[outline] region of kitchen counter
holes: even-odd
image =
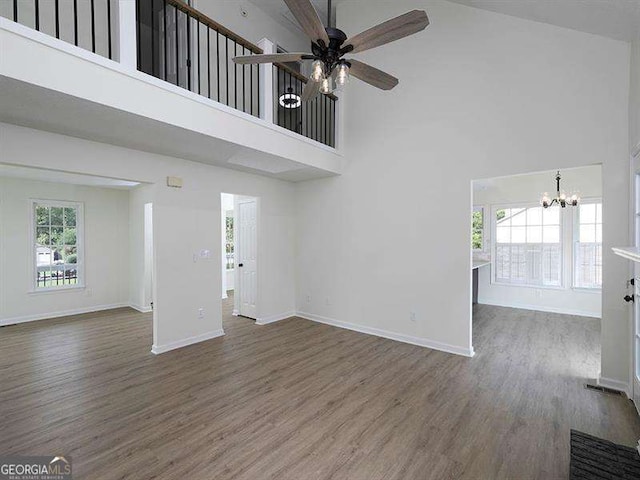
[[[480,268],[484,266],[490,265],[491,262],[487,260],[473,260],[472,263],[472,270],[474,270]]]
[[[478,303],[478,285],[479,269],[485,266],[490,265],[491,262],[488,260],[472,259],[472,303],[474,304]]]

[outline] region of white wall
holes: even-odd
[[[147,203],[152,203],[152,188],[147,185],[141,185],[130,190],[128,210],[129,218],[129,246],[131,254],[129,261],[129,302],[132,307],[142,311],[148,311],[152,308],[149,302],[150,293],[148,289],[145,277],[145,270],[146,268],[144,250],[145,235],[144,206]]]
[[[283,26],[262,10],[259,6],[247,1],[209,0],[196,0],[194,6],[203,13],[256,45],[261,38],[266,38],[279,45],[291,52],[305,52],[310,51],[310,42],[301,30],[296,29],[293,25],[289,29]],[[247,13],[246,17],[242,16],[241,9]]]
[[[632,150],[640,145],[640,31],[639,37],[636,41],[632,43],[631,55],[630,104],[629,112],[630,130],[630,145]]]
[[[224,191],[257,196],[261,202],[258,291],[259,317],[275,316],[294,311],[294,272],[292,252],[294,245],[293,185],[286,182],[163,156],[0,123],[0,137],[4,157],[19,165],[38,166],[75,172],[135,180],[148,183],[140,199],[122,207],[125,216],[130,209],[129,219],[132,225],[143,224],[144,202],[153,202],[155,282],[154,307],[154,342],[159,351],[182,343],[204,338],[221,331],[221,264],[220,193]],[[131,254],[139,271],[144,252],[143,236],[139,234],[131,246]],[[185,186],[181,189],[165,187],[167,175],[181,176]],[[193,254],[208,248],[212,253],[211,258],[193,260]],[[129,298],[142,298],[140,291],[132,288]],[[140,289],[143,274],[132,275]],[[198,307],[205,310],[204,318],[198,319]]]
[[[129,198],[128,191],[12,178],[0,177],[0,243],[1,247],[0,294],[0,324],[9,324],[21,321],[58,316],[78,312],[127,305],[129,280],[127,273],[128,269],[129,250],[127,209]],[[32,217],[30,199],[41,199],[83,202],[84,206],[84,224],[85,288],[59,291],[28,293],[33,288],[32,255],[30,232]],[[41,152],[45,159],[47,152]]]
[[[611,253],[610,246],[627,242],[629,44],[437,0],[400,0],[395,2],[354,0],[338,4],[338,17],[347,33],[357,32],[386,19],[415,8],[425,8],[432,22],[425,32],[358,56],[364,61],[398,76],[401,84],[392,92],[381,92],[354,79],[343,97],[346,105],[345,171],[341,177],[298,184],[298,309],[315,315],[420,339],[432,340],[469,352],[471,348],[469,213],[472,204],[471,180],[603,162],[603,194],[607,224],[604,235],[605,259],[602,334],[602,376],[626,381],[628,369],[628,308],[619,298],[625,287],[627,265]],[[409,321],[409,311],[416,311],[416,322]],[[395,198],[404,199],[398,208]]]
[[[492,283],[491,267],[479,268],[478,302],[483,304],[497,305],[594,317],[601,317],[601,290],[572,289],[572,256],[574,239],[573,232],[574,208],[568,207],[562,210],[563,230],[563,288],[540,288]],[[473,205],[484,207],[486,253],[491,254],[493,238],[492,223],[492,207],[514,204],[536,203],[543,192],[555,193],[555,170],[541,173],[498,178],[474,182]],[[567,192],[578,191],[583,199],[598,199],[602,197],[602,186],[601,167],[598,165],[565,170],[562,171],[562,189]]]

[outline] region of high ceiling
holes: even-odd
[[[449,1],[495,12],[603,36],[618,40],[629,41],[640,38],[640,0],[449,0]],[[283,0],[249,0],[261,8],[273,18],[285,25],[297,27]],[[324,22],[326,22],[327,0],[311,0]],[[424,4],[424,0],[417,0],[415,5]],[[342,0],[333,0],[333,6]],[[371,2],[374,9],[375,2]]]
[[[632,41],[640,38],[640,0],[448,0],[453,2],[508,15],[563,27],[625,41]]]

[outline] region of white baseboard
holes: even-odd
[[[469,357],[473,357],[475,353],[472,348],[460,347],[424,338],[411,336],[388,331],[376,328],[359,325],[304,312],[297,312],[296,316],[309,320],[362,333],[372,335],[410,344],[429,348],[445,352]]]
[[[7,318],[0,320],[0,326],[4,326],[41,320],[44,320],[82,314],[108,310],[118,308],[129,307],[129,303],[119,303],[117,304],[101,305],[67,310],[61,311],[38,314]]]
[[[624,392],[627,396],[627,397],[631,398],[631,389],[629,383],[605,377],[599,376],[597,382],[600,386]]]
[[[163,353],[197,343],[220,337],[224,335],[223,329],[213,331],[209,332],[199,335],[187,338],[177,341],[173,342],[163,345],[153,345],[151,351],[154,354],[159,354]]]
[[[517,304],[489,301],[478,302],[478,304],[502,307],[510,308],[544,312],[587,317],[601,319],[601,314],[588,311],[583,311],[571,309],[551,307],[548,307],[537,305]]]
[[[283,314],[272,315],[264,317],[260,317],[256,319],[256,325],[266,325],[283,320],[296,316],[295,312],[291,311]]]
[[[151,306],[147,306],[145,307],[134,304],[129,304],[130,307],[135,310],[141,313],[147,313],[152,312],[152,310]]]
[[[233,309],[232,314],[234,316],[239,316],[239,310]]]

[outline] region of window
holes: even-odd
[[[82,275],[83,259],[81,247],[82,243],[82,205],[78,203],[41,201],[32,201],[34,264],[34,285],[36,291],[40,290],[78,287],[82,285]]]
[[[230,211],[226,211],[225,218],[225,244],[226,266],[226,270],[233,270],[235,265],[234,264],[234,223],[233,210],[228,210]]]
[[[494,282],[500,283],[535,286],[561,286],[562,256],[561,229],[561,221],[559,207],[544,209],[540,206],[527,206],[516,208],[500,208],[494,209],[494,236],[495,240],[494,263]]]
[[[580,204],[576,212],[576,219],[574,233],[574,277],[573,286],[577,288],[588,288],[599,289],[602,285],[602,203],[598,201],[586,202]]]
[[[472,215],[472,249],[475,251],[480,251],[484,250],[484,213],[482,207],[474,207]]]

